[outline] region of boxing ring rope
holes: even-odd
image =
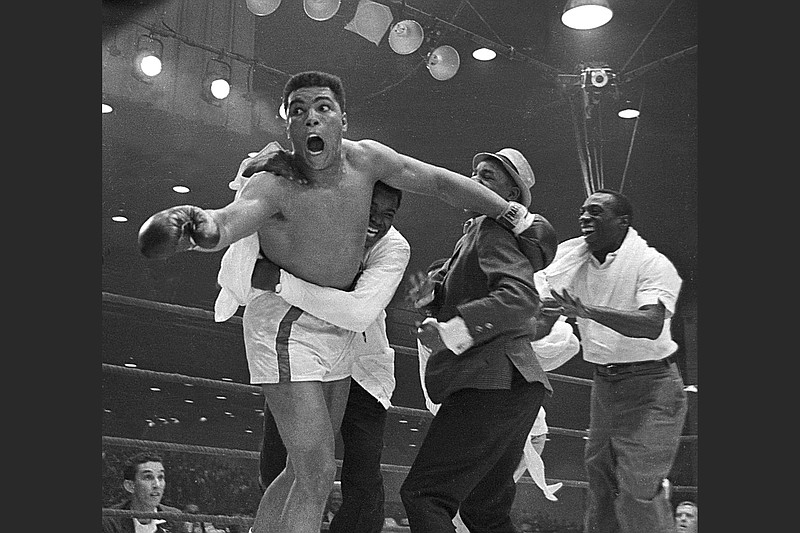
[[[216,526],[239,525],[249,528],[254,524],[254,518],[245,516],[213,515],[197,513],[169,512],[165,511],[153,512],[145,512],[126,509],[102,508],[102,516],[111,516],[137,518],[152,518],[178,522],[211,522]],[[406,526],[396,526],[382,525],[382,533],[410,533],[410,528]],[[325,523],[321,525],[321,531],[325,531],[329,529],[329,524]]]
[[[105,373],[147,378],[169,382],[196,385],[238,393],[261,394],[260,386],[197,377],[180,374],[126,367],[102,362],[102,369]],[[102,444],[126,447],[143,448],[255,460],[259,461],[259,452],[255,451],[193,445],[159,441],[152,441],[109,436],[102,436]],[[127,516],[143,518],[158,518],[191,522],[204,521],[220,525],[235,525],[252,526],[254,518],[242,516],[212,515],[162,512],[150,513],[120,509],[102,508],[103,516]],[[214,313],[203,309],[151,301],[104,292],[102,296],[103,302],[114,303],[152,309],[200,319],[214,320]],[[433,414],[426,410],[391,405],[389,412],[410,417],[433,418]],[[581,438],[588,436],[588,431],[550,426],[549,434]],[[548,376],[551,380],[591,386],[592,380],[548,372]],[[566,487],[585,489],[589,487],[586,481],[547,478],[548,483],[562,482]],[[381,472],[408,473],[411,466],[381,464]],[[417,357],[416,349],[391,344],[396,353]],[[409,532],[407,527],[384,526],[383,532]],[[685,492],[697,492],[697,486],[674,486],[673,490]],[[681,442],[693,442],[697,440],[697,435],[682,435]],[[534,484],[528,473],[519,479],[519,483]],[[234,316],[227,321],[241,325],[242,317]],[[342,467],[342,460],[336,459],[337,466]]]
[[[139,377],[144,377],[169,382],[204,386],[232,392],[249,393],[256,393],[260,394],[261,390],[260,386],[195,377],[176,373],[170,373],[127,367],[106,363],[102,363],[103,372]],[[388,412],[414,417],[427,418],[433,418],[433,414],[427,410],[396,406],[390,406]],[[548,430],[550,434],[582,438],[588,436],[588,431],[549,426]],[[682,442],[693,441],[697,440],[697,435],[685,435],[680,437]]]
[[[169,512],[165,511],[155,512],[147,512],[124,509],[102,508],[102,516],[111,516],[137,518],[149,518],[162,519],[170,521],[195,522],[212,522],[215,526],[234,525],[240,525],[249,528],[254,524],[254,518],[243,516],[212,515],[197,513]],[[406,526],[392,526],[383,524],[382,529],[382,533],[410,533],[410,528]],[[321,524],[321,531],[326,531],[330,528],[328,523]]]
[[[102,297],[102,302],[115,303],[125,305],[162,311],[189,317],[214,321],[214,312],[198,308],[189,307],[173,304],[152,301],[109,293],[104,291]],[[592,381],[589,379],[581,378],[547,372],[548,378],[561,382],[591,386]],[[390,344],[396,353],[417,357],[416,349],[398,345]],[[227,322],[242,325],[242,318],[238,316],[232,316]]]
[[[177,374],[130,368],[103,363],[104,371],[120,373],[134,373],[161,380],[179,383],[191,383],[236,392],[261,393],[260,386],[220,381]],[[152,301],[109,293],[104,291],[102,295],[103,302],[115,303],[143,308],[147,308],[207,320],[214,321],[214,313],[203,309]],[[547,372],[548,378],[560,382],[591,386],[593,380]],[[432,418],[430,411],[397,406],[391,406],[389,412],[405,415]],[[588,435],[588,431],[553,427],[549,427],[550,432],[556,435],[583,437]],[[391,344],[396,353],[417,357],[416,349]],[[685,435],[680,437],[682,442],[696,440],[698,435]],[[242,317],[234,316],[227,321],[241,325]]]

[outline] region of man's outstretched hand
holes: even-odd
[[[280,151],[269,153],[260,153],[245,161],[241,176],[249,177],[259,172],[269,172],[281,177],[303,184],[307,184],[308,180],[296,163],[292,153],[285,150],[278,150]]]
[[[582,303],[580,299],[569,294],[568,290],[564,289],[560,295],[557,290],[551,290],[551,294],[556,302],[561,308],[561,313],[569,318],[581,317],[582,318],[589,318],[589,309]]]

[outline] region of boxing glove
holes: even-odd
[[[553,227],[548,220],[538,214],[532,214],[532,221],[528,227],[516,236],[520,249],[530,262],[534,269],[534,271],[538,271],[550,265],[554,258],[558,246],[557,235]]]
[[[513,232],[514,235],[518,235],[528,228],[533,223],[535,215],[529,212],[525,206],[516,202],[509,201],[504,210],[495,220],[502,226]]]
[[[165,258],[177,253],[197,248],[213,248],[220,242],[220,230],[215,220],[206,212],[202,209],[191,205],[183,205],[167,209],[153,215],[141,226],[138,236],[139,249],[143,255],[149,258]]]

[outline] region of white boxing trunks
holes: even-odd
[[[352,344],[358,333],[333,325],[289,304],[273,292],[265,292],[248,303],[243,314],[243,332],[251,384],[308,381],[333,381],[350,376],[353,360]]]

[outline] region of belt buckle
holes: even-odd
[[[604,365],[604,368],[607,376],[613,376],[617,375],[617,370],[619,366],[619,365],[615,364],[611,363],[613,364]]]

